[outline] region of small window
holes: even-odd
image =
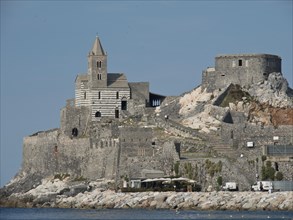
[[[95,114],[95,117],[101,117],[101,112],[97,111]]]
[[[102,78],[101,74],[98,74],[97,76],[98,80],[101,80]]]
[[[101,92],[99,90],[98,95],[98,99],[101,99]]]
[[[103,62],[99,61],[97,63],[97,68],[101,68],[102,63]]]
[[[242,66],[242,60],[238,60],[238,66]]]
[[[84,99],[86,99],[86,92],[84,92]]]
[[[119,110],[117,109],[115,109],[115,118],[119,118]]]
[[[274,163],[275,167],[275,170],[278,171],[279,171],[279,166],[277,162]]]
[[[77,137],[78,135],[78,129],[77,128],[73,128],[72,131],[72,135],[73,137]]]
[[[117,91],[116,94],[116,99],[119,99],[119,91]]]

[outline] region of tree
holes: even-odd
[[[262,180],[274,180],[275,178],[275,171],[276,173],[275,169],[271,166],[271,162],[269,161],[267,161],[266,164],[266,166],[262,166],[262,171],[261,169],[262,176]]]
[[[268,177],[270,180],[274,180],[275,178],[275,172],[276,172],[274,168],[272,167],[268,167],[266,168]]]
[[[223,182],[222,176],[220,176],[217,178],[217,182],[219,186],[222,186]]]
[[[177,176],[179,175],[179,168],[180,164],[179,161],[176,161],[175,165],[174,163],[174,169],[176,177]]]
[[[276,180],[280,181],[283,180],[283,173],[281,172],[277,172],[275,178],[276,176]]]

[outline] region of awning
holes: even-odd
[[[148,179],[141,181],[144,182],[160,182],[167,181],[171,181],[171,178],[156,178],[152,179]]]
[[[183,181],[191,183],[195,183],[196,181],[186,178],[182,177],[178,177],[180,178],[162,178],[146,179],[141,182],[166,182],[179,181]]]

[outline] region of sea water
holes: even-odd
[[[10,220],[14,219],[23,220],[27,219],[34,220],[42,220],[65,219],[76,220],[74,219],[83,220],[81,219],[88,220],[95,219],[99,220],[106,219],[132,220],[157,219],[164,220],[171,219],[175,220],[188,219],[267,219],[282,219],[293,220],[293,212],[287,211],[205,211],[183,210],[162,210],[140,209],[103,209],[93,210],[71,209],[47,208],[0,208],[0,220]]]

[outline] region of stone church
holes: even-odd
[[[159,105],[160,101],[153,102],[156,99],[160,100],[164,97],[149,93],[149,82],[129,83],[124,73],[108,73],[107,68],[107,54],[103,48],[99,37],[96,37],[93,46],[88,55],[88,71],[86,74],[78,75],[75,81],[75,107],[85,106],[90,108],[90,112],[92,121],[95,121],[102,117],[120,118],[123,113],[134,112],[135,105],[139,104],[145,107]]]
[[[101,121],[102,118],[115,118],[117,119],[132,115],[141,114],[149,107],[152,108],[160,105],[165,98],[165,96],[152,93],[149,90],[149,82],[128,82],[125,73],[108,73],[107,68],[107,54],[103,48],[99,37],[97,36],[91,49],[88,55],[88,69],[87,73],[78,75],[75,80],[75,98],[73,99],[67,100],[67,104],[61,111],[61,128],[66,134],[76,136],[82,131],[86,132],[89,124],[91,122]]]

